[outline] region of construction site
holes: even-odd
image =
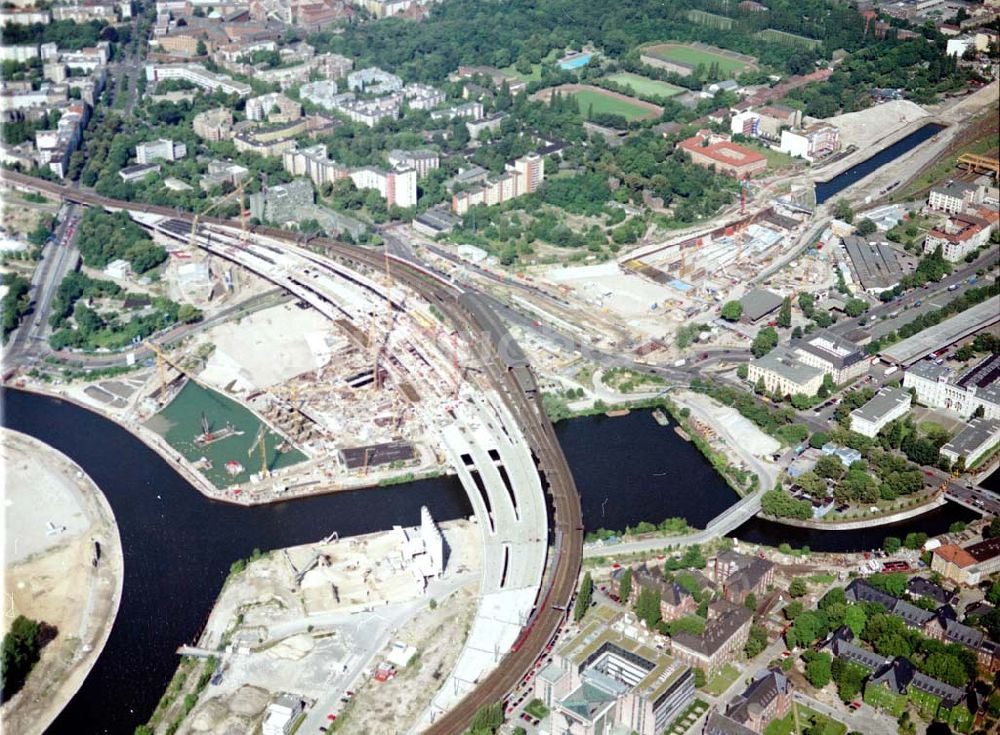
[[[196,646],[178,649],[184,657],[181,670],[191,665],[191,660],[212,658],[211,683],[177,731],[216,733],[252,731],[264,716],[265,706],[285,691],[309,703],[306,715],[328,725],[327,714],[344,715],[350,705],[352,732],[371,732],[372,717],[390,712],[401,722],[416,719],[459,654],[455,635],[470,624],[475,608],[480,566],[479,532],[476,523],[464,520],[447,522],[439,528],[424,507],[418,527],[395,527],[389,532],[339,539],[335,533],[313,544],[276,550],[262,555],[229,576]]]

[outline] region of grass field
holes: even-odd
[[[707,50],[679,44],[658,44],[644,49],[643,53],[655,58],[668,61],[675,61],[696,66],[702,64],[707,67],[714,63],[718,63],[720,73],[727,76],[733,73],[744,70],[748,65],[747,63],[711,52]]]
[[[725,692],[740,676],[740,671],[730,664],[727,664],[716,676],[709,680],[704,688],[706,692],[714,696],[719,696]]]
[[[844,735],[847,731],[847,726],[840,722],[825,716],[803,705],[798,705],[800,731],[795,733],[794,715],[790,712],[783,718],[779,720],[772,720],[764,730],[764,735],[803,735],[807,732],[815,732],[821,735]]]
[[[774,43],[792,46],[800,46],[812,49],[818,48],[822,45],[822,41],[774,29],[766,29],[755,34],[757,37],[770,43]]]
[[[643,108],[613,97],[609,97],[598,92],[591,92],[588,88],[577,92],[573,92],[573,96],[580,107],[580,111],[585,118],[591,113],[597,115],[604,113],[611,115],[620,115],[630,121],[646,117],[649,113]]]
[[[664,82],[652,79],[628,72],[621,72],[607,76],[606,79],[621,85],[632,87],[636,96],[641,98],[658,97],[668,98],[686,92],[683,88]]]

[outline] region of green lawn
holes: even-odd
[[[637,97],[643,98],[656,97],[668,98],[686,92],[683,88],[661,81],[652,79],[628,72],[621,72],[605,77],[609,80],[621,85],[631,87]]]
[[[726,76],[742,70],[747,66],[743,62],[715,54],[711,52],[686,46],[678,46],[662,49],[654,47],[644,50],[648,55],[665,60],[672,60],[696,66],[703,63],[706,68],[716,62],[721,74]]]
[[[693,703],[686,708],[674,721],[671,725],[665,732],[665,735],[684,735],[704,712],[708,709],[709,705],[704,700],[696,699]]]
[[[572,94],[577,101],[580,111],[586,117],[590,114],[606,114],[619,115],[630,121],[648,116],[650,111],[637,105],[596,92],[589,90],[581,90]]]
[[[800,729],[798,735],[802,735],[808,731],[813,735],[845,735],[848,729],[846,725],[802,705],[797,705]],[[791,735],[795,730],[793,713],[789,712],[783,719],[771,721],[765,729],[763,735]],[[812,729],[818,724],[818,728]]]
[[[740,675],[740,671],[730,664],[729,664],[718,674],[706,683],[705,691],[714,696],[720,696],[737,680]]]

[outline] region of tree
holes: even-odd
[[[753,625],[750,629],[746,644],[745,643],[744,651],[748,659],[753,659],[758,655],[767,647],[768,641],[768,637],[766,629],[758,625]]]
[[[653,630],[661,620],[660,597],[657,591],[651,587],[645,587],[640,590],[635,608],[637,616],[646,623],[648,629]]]
[[[631,567],[626,567],[621,574],[619,582],[619,594],[621,602],[627,605],[631,597],[633,572]]]
[[[751,611],[755,611],[757,606],[757,598],[755,594],[751,591],[746,597],[744,601],[744,605],[747,609]]]
[[[747,363],[741,363],[737,368],[737,375],[740,379],[745,380],[748,378],[749,367]]]
[[[694,678],[695,684],[697,688],[703,688],[707,682],[707,678],[705,672],[699,667],[694,667]]]
[[[207,47],[203,40],[198,40],[196,47],[196,56],[202,57],[207,55],[208,53]]]
[[[793,621],[804,611],[804,604],[798,600],[793,600],[786,604],[783,610],[784,615],[788,620]]]
[[[820,600],[817,605],[819,609],[824,610],[835,604],[845,604],[847,603],[845,590],[841,587],[834,587],[825,594]]]
[[[585,573],[582,580],[574,608],[574,620],[578,622],[583,618],[590,606],[593,590],[593,581],[589,571]]]
[[[889,536],[891,537],[886,537],[883,543],[883,548],[887,554],[891,555],[897,553],[902,546],[902,542],[898,537]]]
[[[742,304],[736,300],[726,301],[721,310],[721,315],[723,319],[732,322],[738,321],[742,317],[743,309]]]
[[[834,209],[834,216],[839,219],[849,224],[853,221],[854,213],[849,203],[845,199],[841,199],[836,202]]]
[[[757,334],[751,346],[751,351],[755,358],[759,358],[765,355],[777,346],[779,340],[778,335],[775,329],[771,327],[764,327]]]
[[[996,579],[990,587],[986,594],[987,601],[994,605],[1000,605],[1000,579]]]
[[[877,229],[876,224],[870,219],[866,218],[862,218],[856,226],[857,233],[862,236],[867,236],[873,234]]]
[[[791,326],[792,309],[791,296],[786,296],[781,305],[776,321],[778,326],[784,328],[790,328]]]
[[[818,431],[811,435],[809,442],[811,447],[817,449],[821,448],[830,441],[830,436],[826,432]]]
[[[806,665],[806,676],[812,686],[816,688],[821,688],[827,685],[831,681],[832,675],[831,664],[832,666],[832,657],[826,652],[816,654]]]
[[[22,688],[29,674],[38,661],[43,647],[56,636],[56,628],[20,615],[13,622],[10,629],[4,637],[0,657],[0,670],[3,674],[2,687],[0,691],[0,700],[6,702]]]
[[[868,310],[869,304],[862,299],[856,298],[850,298],[845,305],[845,312],[849,317],[856,318]]]
[[[856,636],[860,636],[864,629],[867,622],[867,615],[863,607],[856,605],[849,605],[845,614],[844,624],[848,626]]]
[[[794,598],[802,597],[807,593],[808,589],[807,585],[804,579],[797,577],[792,579],[789,588],[789,594]]]
[[[829,479],[839,479],[845,472],[843,464],[839,458],[833,455],[825,455],[819,458],[813,470],[818,476]]]

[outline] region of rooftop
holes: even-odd
[[[769,353],[753,361],[754,364],[763,369],[769,370],[780,375],[790,381],[801,385],[823,375],[823,370],[805,364],[800,361],[792,350],[782,346],[775,348]]]
[[[862,287],[867,290],[884,290],[892,287],[898,283],[903,273],[892,247],[882,242],[870,242],[860,236],[846,236],[843,241]]]
[[[853,343],[835,334],[829,330],[823,329],[794,342],[795,349],[814,355],[829,363],[837,370],[857,363],[866,359],[864,353]]]
[[[902,404],[909,406],[911,402],[911,396],[908,390],[897,387],[881,388],[876,395],[867,403],[851,412],[851,415],[872,422],[877,422],[885,416],[895,410]]]
[[[997,438],[1000,433],[1000,421],[993,419],[974,418],[958,435],[942,447],[942,451],[949,452],[959,456],[968,456],[984,445]]]
[[[1000,294],[949,318],[883,350],[880,354],[888,361],[904,365],[910,364],[935,350],[948,345],[985,327],[1000,321]]]
[[[748,292],[739,300],[743,308],[743,313],[752,321],[756,321],[768,314],[776,310],[781,306],[783,299],[778,295],[770,291],[758,288]]]

